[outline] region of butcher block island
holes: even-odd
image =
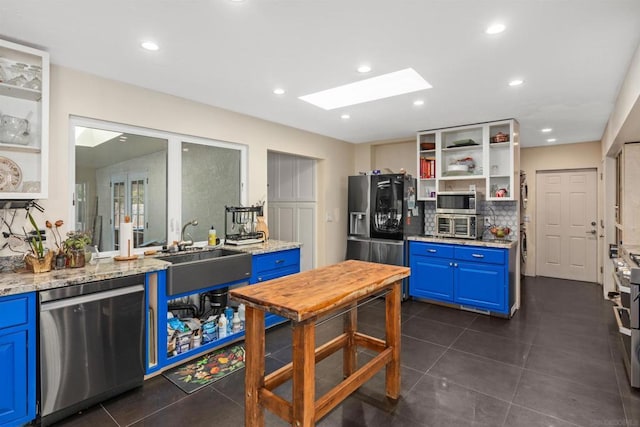
[[[351,260],[230,291],[231,299],[246,305],[246,325],[245,426],[264,426],[264,407],[293,425],[304,427],[311,426],[386,365],[386,395],[393,400],[398,399],[400,390],[400,311],[402,279],[409,276],[410,270],[406,267]],[[292,320],[293,338],[292,362],[265,377],[265,341],[264,320],[265,312],[279,315]],[[386,306],[385,341],[357,332],[357,305],[359,301],[384,295]],[[315,364],[341,349],[343,350],[343,381],[317,400],[315,394]],[[315,349],[315,324],[318,319],[344,310],[344,327],[343,334]],[[356,355],[358,346],[377,351],[378,355],[357,370]],[[292,403],[272,392],[276,387],[292,379]]]

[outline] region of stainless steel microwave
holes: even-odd
[[[480,208],[479,203],[482,198],[482,193],[478,193],[474,191],[470,191],[466,192],[438,192],[436,198],[436,213],[442,213],[477,214]]]
[[[443,214],[435,214],[436,228],[435,235],[441,237],[448,237],[470,239],[476,239],[481,236],[482,230],[482,217],[475,215]]]

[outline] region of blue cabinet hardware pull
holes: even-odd
[[[284,263],[285,260],[283,259],[278,259],[280,260],[276,260],[275,263],[275,264],[279,264]]]
[[[484,255],[480,254],[474,254],[476,253],[472,254],[473,257],[478,258],[484,258]]]
[[[428,249],[428,252],[432,253],[436,253],[437,251],[434,249]]]

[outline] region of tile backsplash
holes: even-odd
[[[510,240],[517,240],[520,226],[518,216],[519,205],[517,201],[482,201],[480,205],[479,215],[483,217],[489,217],[492,224],[498,226],[505,226],[511,228],[511,232],[507,239]],[[435,219],[435,201],[425,201],[424,214],[425,234],[430,235],[434,234],[436,230]],[[489,239],[493,237],[488,231],[485,231],[484,238]]]

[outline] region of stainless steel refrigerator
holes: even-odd
[[[386,174],[382,175],[361,175],[348,177],[348,221],[347,252],[346,259],[354,259],[396,265],[405,265],[405,249],[404,240],[406,236],[421,234],[423,227],[423,216],[422,205],[416,201],[416,180],[409,175],[399,174]]]

